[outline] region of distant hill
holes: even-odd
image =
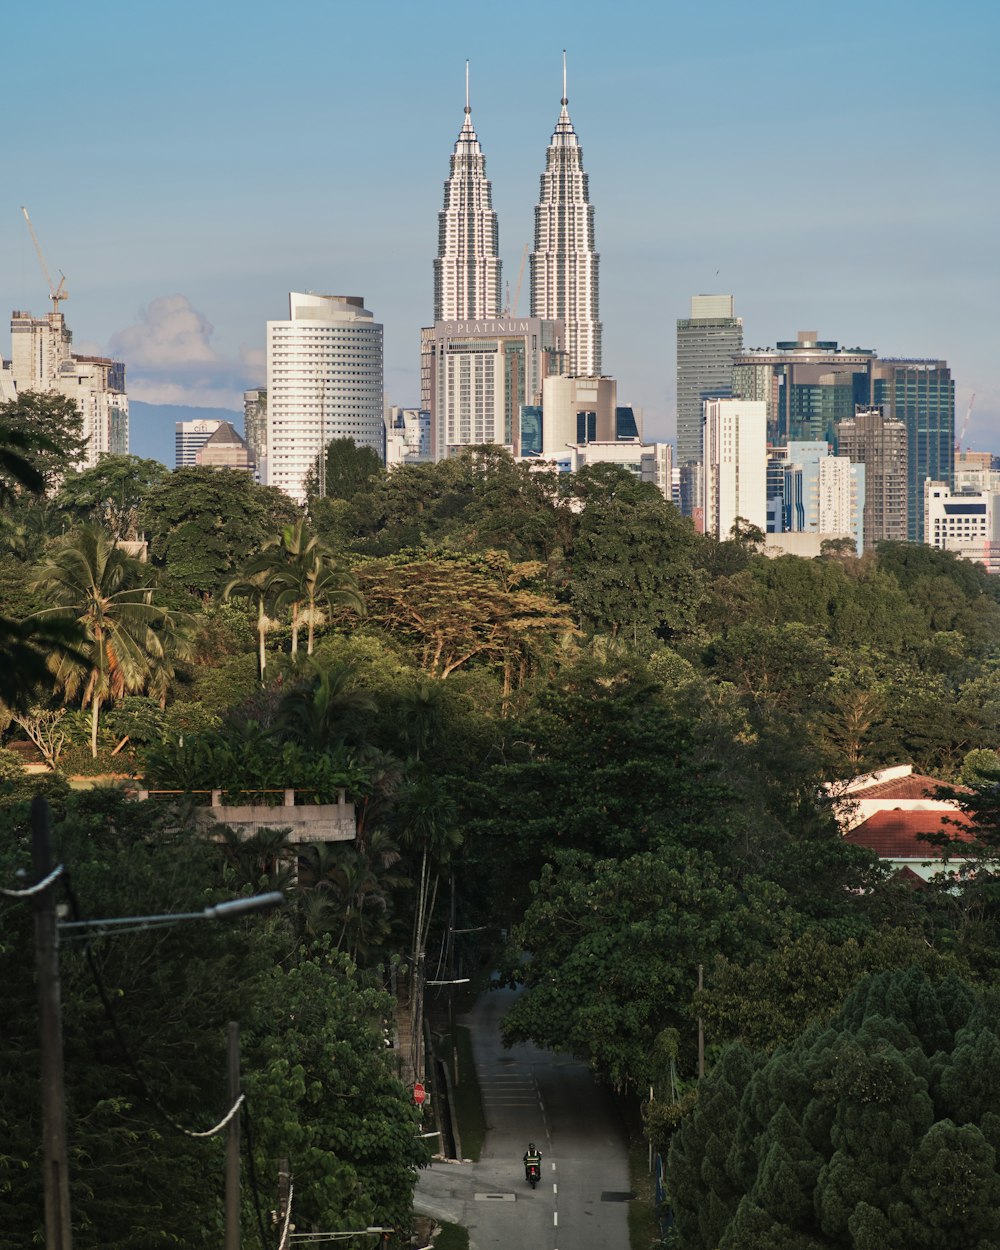
[[[243,432],[243,411],[220,408],[208,408],[177,405],[159,405],[130,400],[129,407],[129,449],[131,454],[144,458],[158,460],[173,470],[175,459],[175,423],[184,420],[207,419],[212,418],[231,421],[238,431]]]

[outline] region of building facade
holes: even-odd
[[[544,377],[560,368],[564,357],[562,324],[533,318],[500,318],[492,319],[441,322],[436,325],[430,351],[434,367],[431,414],[431,454],[435,462],[455,454],[466,446],[501,445],[516,456],[521,447],[521,407],[540,403]]]
[[[546,167],[541,176],[539,201],[535,209],[534,249],[530,255],[531,315],[542,320],[561,321],[565,329],[568,372],[585,378],[602,374],[602,328],[599,316],[599,256],[595,249],[594,211],[589,198],[589,180],[583,168],[582,151],[568,112],[564,64],[561,110],[547,150]]]
[[[728,539],[737,519],[767,531],[767,408],[765,402],[722,398],[704,402],[704,454],[702,472],[703,484],[704,532],[722,540]]]
[[[386,414],[386,467],[391,469],[400,465],[427,462],[431,457],[431,414],[427,410],[391,406]]]
[[[953,493],[946,483],[927,479],[924,484],[924,530],[926,543],[938,549],[952,552],[960,558],[982,564],[990,574],[1000,573],[1000,496],[991,492],[971,492]]]
[[[267,422],[267,392],[264,387],[244,391],[244,437],[258,467],[266,454]]]
[[[866,406],[872,403],[876,353],[867,349],[843,349],[836,342],[819,340],[815,331],[799,331],[796,340],[778,342],[774,349],[755,349],[742,352],[733,359],[732,396],[764,402],[767,408],[768,440],[774,447],[793,441],[807,442],[823,440],[833,443],[836,421],[851,417],[859,405]]]
[[[835,434],[838,453],[865,468],[864,540],[869,550],[882,541],[906,541],[908,529],[908,468],[907,429],[902,422],[888,418],[881,406],[858,406],[854,415],[837,423]]]
[[[288,320],[267,322],[267,421],[265,482],[280,488],[300,503],[305,501],[307,478],[331,440],[350,437],[358,447],[371,447],[385,461],[385,428],[383,416],[383,327],[364,306],[362,297],[290,292]]]
[[[201,448],[223,424],[222,419],[212,418],[197,418],[175,423],[175,468],[188,467],[198,464],[197,454]]]
[[[591,442],[611,443],[616,440],[617,386],[615,379],[608,377],[580,377],[560,374],[544,377],[542,385],[542,456],[559,456],[567,446]]]
[[[29,311],[14,311],[11,321],[12,355],[10,378],[17,392],[55,392],[73,401],[81,415],[86,446],[83,456],[75,467],[81,469],[94,466],[102,455],[127,454],[129,447],[128,405],[124,363],[105,357],[78,355],[71,352],[72,335],[62,313],[52,312],[41,318],[34,318]]]
[[[253,453],[245,440],[229,421],[221,421],[218,427],[198,449],[195,454],[195,462],[198,466],[239,471],[253,474],[256,466]]]
[[[887,413],[905,426],[907,433],[908,512],[907,536],[910,541],[924,542],[924,519],[923,498],[924,482],[928,479],[949,484],[953,483],[955,428],[955,386],[949,366],[944,360],[887,358],[878,362],[875,373],[873,399],[884,406]]]
[[[690,318],[677,320],[677,417],[676,458],[678,464],[700,462],[702,458],[703,402],[707,398],[731,397],[733,359],[743,351],[743,321],[735,317],[733,295],[699,295],[691,297]]]

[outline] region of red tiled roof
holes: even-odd
[[[944,834],[968,843],[976,840],[970,830],[972,823],[970,818],[958,809],[952,811],[891,809],[875,812],[868,819],[845,835],[845,842],[872,850],[881,858],[927,861],[941,858],[942,854],[939,848],[921,838],[919,834]]]
[[[936,790],[947,783],[927,775],[911,774],[907,776],[876,782],[867,787],[852,791],[848,797],[852,800],[887,799],[911,799],[934,798]],[[964,790],[962,786],[955,789]]]

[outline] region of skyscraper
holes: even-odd
[[[602,328],[599,318],[599,257],[595,249],[593,207],[589,201],[588,177],[583,170],[581,149],[567,109],[565,52],[561,109],[547,152],[546,167],[540,179],[540,198],[535,210],[534,250],[530,258],[531,294],[531,316],[547,320],[561,320],[565,328],[568,372],[576,376],[595,377],[602,373]]]
[[[945,360],[885,358],[879,361],[875,369],[874,402],[884,404],[889,415],[906,426],[908,450],[908,513],[907,536],[910,541],[924,542],[924,484],[927,478],[950,485],[953,479],[954,465],[955,384]]]
[[[727,540],[736,521],[746,522],[767,532],[767,410],[764,402],[724,398],[707,400],[704,405],[704,451],[702,475],[704,487],[704,532],[721,540]]]
[[[198,463],[197,453],[223,424],[223,420],[209,417],[175,422],[175,468],[194,466]]]
[[[743,320],[735,317],[733,295],[699,295],[691,297],[691,318],[677,320],[677,463],[681,464],[702,461],[703,403],[705,399],[731,396],[733,357],[743,350]]]
[[[857,408],[854,416],[839,421],[835,427],[839,454],[865,467],[864,544],[869,549],[883,541],[905,541],[907,537],[907,459],[907,431],[903,422],[886,418],[882,406],[861,406]]]
[[[300,503],[305,501],[307,475],[331,440],[350,436],[358,447],[370,447],[384,458],[382,326],[364,306],[362,297],[292,292],[289,296],[290,320],[267,322],[267,446],[266,483],[280,487]]]
[[[466,100],[463,123],[451,158],[449,178],[444,185],[444,204],[439,216],[439,240],[438,255],[434,262],[434,321],[494,318],[500,314],[501,263],[498,257],[498,222],[492,204],[491,185],[485,174],[485,159],[470,117],[468,61],[466,67]]]

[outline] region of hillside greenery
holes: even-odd
[[[949,1034],[949,1053],[987,1045],[979,1026],[998,980],[1000,893],[991,865],[1000,827],[1000,586],[980,568],[928,548],[889,543],[861,558],[832,546],[819,559],[767,558],[749,529],[721,542],[699,535],[655,489],[608,465],[560,478],[532,472],[496,448],[387,472],[335,443],[306,512],[238,472],[186,469],[161,473],[147,462],[112,456],[84,474],[65,473],[56,412],[37,448],[26,432],[31,412],[0,414],[4,492],[0,518],[0,666],[3,745],[20,752],[30,740],[49,763],[58,842],[89,913],[202,901],[276,882],[289,898],[280,916],[100,945],[99,955],[143,1065],[178,1120],[217,1111],[225,1020],[241,1020],[256,1172],[270,1181],[275,1156],[292,1159],[304,1230],[407,1223],[413,1168],[423,1159],[412,1110],[382,1051],[389,989],[437,951],[462,973],[492,968],[523,990],[504,1024],[506,1042],[528,1040],[575,1054],[623,1097],[646,1101],[647,1132],[663,1151],[679,1132],[672,1192],[681,1246],[914,1246],[915,1172],[894,1172],[855,1233],[824,1196],[831,1167],[812,1132],[808,1097],[780,1111],[781,1154],[769,1139],[771,1104],[744,1122],[729,1093],[769,1081],[772,1062],[850,1082],[841,1055],[892,1042],[881,1066],[910,1091],[942,1067],[906,1015],[909,998],[945,994],[966,1013]],[[121,1208],[136,1212],[135,1244],[153,1245],[165,1193],[205,1246],[218,1237],[218,1145],[190,1147],[156,1124],[112,1040],[83,951],[66,954],[74,1172],[83,1247],[100,1245],[114,1216],[102,1177],[121,1142],[146,1162]],[[975,871],[914,891],[841,838],[824,784],[899,762],[953,784],[981,830]],[[208,844],[195,834],[192,810],[215,788],[246,801],[294,786],[301,802],[353,801],[358,841],[293,855],[281,835]],[[40,1196],[18,1178],[37,1162],[33,1017],[27,1008],[6,1037],[0,1105],[12,1144],[0,1162],[1,1250],[38,1236]],[[997,1167],[990,1109],[930,1092],[910,1119],[913,1151],[968,1156],[977,1201],[990,1210]],[[28,862],[24,800],[35,785],[9,752],[0,763],[3,886]],[[1,962],[9,992],[30,1003],[30,918],[7,903]],[[137,806],[116,793],[71,794],[59,778],[78,771],[127,777],[171,796]],[[707,1133],[718,1146],[718,1177],[708,1182],[691,1163]],[[698,1018],[706,1029],[709,1080],[696,1092]],[[257,1215],[247,1197],[246,1245],[258,1245]],[[69,594],[97,564],[96,594]],[[972,1220],[965,1245],[994,1245]],[[711,1104],[725,1123],[701,1122]]]

